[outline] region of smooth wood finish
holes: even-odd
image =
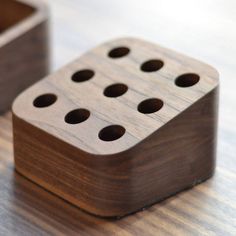
[[[14,150],[16,170],[25,176],[54,193],[87,211],[94,214],[107,217],[122,216],[132,213],[182,190],[193,186],[212,176],[215,165],[215,152],[218,98],[218,74],[213,68],[195,60],[169,50],[141,40],[131,38],[115,40],[102,45],[87,53],[77,60],[23,92],[15,101],[13,107]]]
[[[30,0],[22,0],[18,1],[12,0],[1,0],[0,3],[0,112],[3,112],[10,108],[12,102],[17,95],[23,90],[49,73],[48,31],[48,14],[46,5],[40,1]]]
[[[235,143],[236,131],[235,67],[235,48],[236,34],[234,28],[236,21],[236,2],[232,0],[227,1],[199,0],[160,1],[156,0],[145,1],[127,0],[114,1],[106,0],[93,1],[75,0],[54,0],[49,2],[52,8],[53,38],[53,70],[57,69],[76,58],[84,52],[104,41],[124,35],[134,35],[166,46],[209,63],[219,70],[221,77],[218,152],[216,173],[212,178],[190,190],[182,192],[145,210],[118,220],[106,220],[92,216],[52,194],[18,174],[14,170],[12,140],[11,114],[8,113],[0,117],[0,235],[86,235],[146,236],[167,235],[179,236],[220,235],[235,236],[236,228],[235,214],[236,198],[236,177],[235,173],[236,165],[235,159],[236,147]]]

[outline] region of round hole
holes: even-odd
[[[164,62],[160,60],[151,60],[144,62],[141,66],[141,70],[145,72],[154,72],[159,70],[164,66]]]
[[[74,110],[68,113],[65,117],[65,122],[69,124],[76,124],[81,123],[85,121],[89,118],[90,114],[90,112],[86,109],[77,109],[75,110]]]
[[[99,133],[99,138],[104,141],[108,141],[107,142],[116,140],[120,138],[124,135],[125,131],[125,128],[119,125],[113,125],[106,127],[102,129]]]
[[[104,91],[104,95],[108,97],[118,97],[126,93],[128,89],[128,87],[124,84],[115,84],[108,86]]]
[[[164,104],[162,100],[154,98],[149,99],[145,100],[138,105],[138,111],[145,114],[150,114],[158,111],[162,108]]]
[[[95,74],[95,72],[91,70],[87,69],[83,70],[81,70],[73,74],[72,79],[75,82],[84,82],[90,80]]]
[[[176,78],[175,83],[177,86],[182,87],[190,87],[198,83],[200,79],[200,76],[196,74],[192,73],[188,73],[184,74]]]
[[[56,102],[57,98],[57,96],[53,94],[46,94],[42,95],[38,97],[33,101],[33,105],[38,108],[42,108],[50,106]]]
[[[113,49],[109,52],[108,56],[112,58],[120,58],[125,56],[129,54],[130,50],[129,48],[125,47],[118,47]]]

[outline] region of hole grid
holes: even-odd
[[[108,126],[102,129],[98,133],[98,138],[103,141],[108,142],[114,141],[120,138],[125,134],[126,130],[123,126],[117,124]],[[160,110],[164,106],[164,102],[160,99],[156,98],[150,98],[140,102],[137,106],[137,111],[144,114],[151,114],[156,112]],[[81,109],[76,109],[69,112],[64,116],[64,121],[69,124],[78,124],[86,121],[90,116],[90,111],[84,108],[79,108]],[[121,96],[128,91],[128,85],[121,83],[115,83],[106,87],[103,92],[104,96],[114,98]],[[179,87],[190,87],[194,85],[199,82],[200,76],[194,73],[187,73],[177,77],[175,80],[175,85]],[[37,97],[33,102],[33,105],[38,108],[48,107],[54,104],[57,100],[57,96],[53,94],[49,93]],[[79,83],[87,81],[91,79],[95,76],[95,71],[90,69],[85,69],[75,72],[70,79],[74,82]],[[160,70],[164,65],[164,61],[157,59],[153,59],[145,62],[140,66],[140,70],[144,72],[154,72]],[[109,51],[108,57],[115,59],[116,58],[121,58],[126,56],[130,53],[130,49],[127,47],[118,47]]]

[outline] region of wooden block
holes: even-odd
[[[215,159],[218,95],[218,74],[215,69],[196,60],[153,44],[138,39],[126,38],[109,42],[96,48],[84,55],[78,60],[66,66],[54,74],[49,76],[20,95],[13,106],[14,146],[16,170],[36,183],[81,208],[93,214],[106,217],[121,216],[134,212],[159,201],[180,191],[193,186],[211,177],[214,171]]]
[[[48,18],[47,7],[39,1],[29,0],[1,0],[0,3],[0,85],[0,111],[1,113],[9,109],[15,97],[24,89],[43,77],[48,74],[49,61],[48,50]]]

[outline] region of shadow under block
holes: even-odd
[[[23,90],[48,74],[49,69],[48,32],[48,16],[47,7],[39,1],[35,0],[1,0],[0,3],[0,111],[1,113],[9,109],[15,97]]]
[[[193,186],[212,176],[215,166],[216,135],[218,102],[218,73],[212,67],[178,53],[138,39],[126,38],[106,43],[90,51],[79,59],[34,85],[19,96],[15,101],[13,107],[13,117],[15,164],[16,170],[36,183],[81,208],[93,214],[106,217],[123,216],[159,201],[180,191]]]

